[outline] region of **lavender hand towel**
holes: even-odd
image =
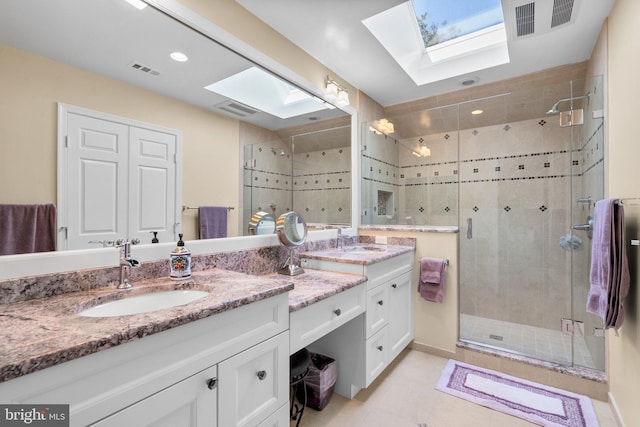
[[[590,275],[590,290],[588,296],[586,310],[602,318],[606,329],[611,328],[618,329],[624,321],[624,313],[622,303],[629,290],[630,278],[624,238],[624,214],[623,207],[613,199],[607,199],[596,202],[594,213],[594,230],[592,244],[592,255]]]
[[[418,286],[418,291],[424,300],[435,302],[442,302],[444,297],[445,283],[446,278],[444,273],[446,262],[443,260],[438,259],[422,258],[420,262],[420,278]]]
[[[53,204],[37,205],[0,205],[0,255],[5,255],[52,251],[56,251],[56,209]]]
[[[227,208],[218,206],[201,206],[199,209],[199,239],[219,238],[227,237]]]

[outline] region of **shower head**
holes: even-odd
[[[555,115],[561,113],[558,109],[559,104],[565,102],[583,99],[588,98],[586,99],[590,98],[590,91],[587,95],[575,97],[572,97],[559,100],[545,113],[548,115]]]

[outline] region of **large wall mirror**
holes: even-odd
[[[176,236],[179,229],[189,241],[198,238],[198,210],[199,206],[228,206],[228,238],[245,234],[252,214],[261,210],[278,215],[288,210],[297,210],[311,223],[351,224],[351,116],[324,102],[149,5],[140,10],[123,0],[88,2],[84,0],[5,0],[0,7],[0,66],[3,71],[0,87],[1,122],[0,133],[3,154],[0,158],[0,204],[56,204],[58,200],[58,104],[63,104],[177,131],[181,137],[181,179],[175,223],[167,225]],[[280,190],[276,196],[256,200],[247,195],[246,188],[256,188],[257,153],[271,156],[273,176],[283,176],[268,182]],[[339,189],[339,198],[315,204],[308,201],[330,191]],[[150,231],[141,244],[151,243],[153,236]],[[308,166],[311,161],[316,169],[312,173]]]

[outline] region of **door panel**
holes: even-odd
[[[129,239],[138,238],[143,242],[148,242],[152,231],[158,231],[158,239],[162,242],[175,240],[174,227],[176,215],[176,164],[175,160],[177,140],[175,135],[147,129],[130,127],[130,166],[129,205],[136,208],[129,211]]]
[[[127,193],[126,182],[128,150],[128,127],[121,124],[77,114],[69,113],[67,117],[68,133],[67,168],[68,202],[68,241],[65,249],[82,249],[96,246],[87,242],[93,240],[113,240],[126,235],[126,215]]]

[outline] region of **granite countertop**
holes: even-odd
[[[322,300],[356,286],[367,281],[366,276],[344,273],[339,273],[327,271],[310,269],[306,268],[304,273],[290,278],[294,285],[293,290],[289,291],[289,308],[290,312],[296,311]]]
[[[118,290],[112,287],[64,294],[47,298],[35,299],[2,305],[0,316],[0,382],[8,380],[153,334],[179,326],[289,291],[294,288],[291,280],[265,280],[265,276],[255,276],[219,269],[192,273],[192,280],[174,281],[169,278],[153,279],[136,282],[131,290]],[[157,290],[190,289],[208,291],[209,295],[186,305],[145,313],[124,316],[95,318],[78,316],[77,312],[105,302],[156,291]]]
[[[368,265],[380,262],[408,252],[414,252],[416,248],[412,246],[392,245],[362,244],[357,245],[300,253],[300,258],[338,262],[355,264]]]
[[[130,290],[118,290],[112,287],[63,294],[51,297],[3,304],[0,316],[0,382],[2,382],[147,336],[289,291],[290,311],[294,311],[336,294],[366,281],[366,276],[307,269],[304,274],[292,277],[275,273],[270,275],[258,276],[214,268],[210,270],[193,273],[191,280],[175,281],[168,278],[137,281]],[[85,317],[76,315],[82,310],[127,296],[135,296],[158,291],[176,289],[206,290],[210,295],[186,305],[144,313],[113,317]]]

